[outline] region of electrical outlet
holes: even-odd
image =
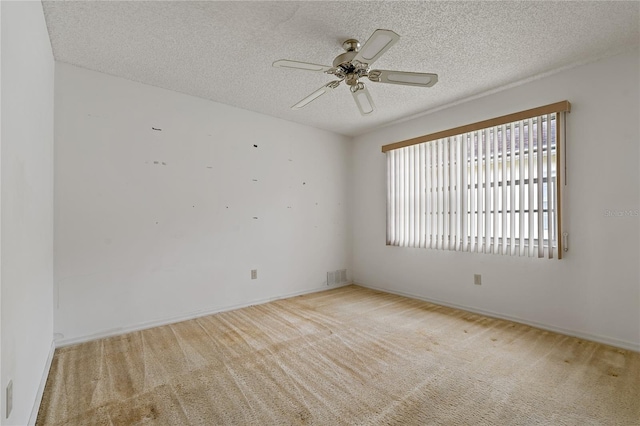
[[[12,410],[13,396],[13,385],[12,380],[10,380],[7,386],[6,391],[6,418],[9,418],[10,415]]]
[[[482,284],[481,275],[482,274],[474,274],[474,284],[476,285],[480,285]]]
[[[251,269],[251,279],[257,279],[257,269],[253,269],[252,271]]]

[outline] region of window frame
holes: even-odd
[[[565,113],[571,111],[571,104],[567,100],[506,115],[442,131],[402,141],[389,144],[382,146],[382,152],[386,153],[390,151],[413,146],[427,142],[437,141],[447,138],[463,137],[469,133],[473,133],[479,135],[485,132],[490,133],[489,129],[497,128],[502,125],[504,131],[505,127],[503,125],[509,125],[515,122],[524,122],[529,119],[529,125],[531,125],[533,119],[537,117],[547,116],[550,114],[555,114],[555,135],[554,133],[555,145],[553,148],[549,146],[543,150],[543,159],[552,152],[555,154],[555,160],[552,160],[554,172],[548,171],[550,179],[555,179],[556,183],[554,187],[556,193],[555,202],[556,217],[555,229],[556,232],[555,239],[557,254],[557,258],[561,259],[566,247],[563,243],[564,236],[562,226],[562,187],[566,185],[564,161],[564,132],[566,131],[565,120]],[[487,190],[497,192],[494,182],[487,183],[481,182],[484,192],[489,188],[493,188]],[[502,246],[504,236],[500,236],[493,234],[493,245]],[[474,210],[476,213],[483,206],[476,206],[475,210],[471,205],[466,205],[466,214],[473,214]],[[486,160],[479,159],[467,156],[472,168],[474,160],[477,164],[486,164]],[[518,246],[524,246],[525,248],[530,245],[530,238],[523,237],[522,242],[518,241]],[[526,181],[530,178],[523,179],[517,178],[518,183],[514,184],[518,189],[522,184],[526,185]],[[525,153],[524,148],[516,153],[526,158],[524,154],[528,156],[530,152],[529,147]],[[452,237],[444,227],[442,233],[444,239]],[[457,238],[479,239],[477,235],[468,235],[465,237],[461,235]],[[537,235],[533,235],[533,231],[529,231],[530,236],[534,241],[538,241]],[[508,248],[511,244],[510,240],[515,237],[509,233],[508,238]],[[544,238],[543,248],[546,248],[548,244],[548,238]],[[511,156],[516,154],[514,151],[513,155],[510,150],[508,154],[511,158],[510,161],[516,158]],[[467,188],[471,188],[474,182],[466,182]],[[498,186],[506,185],[501,177]],[[505,216],[500,216],[496,221],[506,220]],[[392,244],[387,237],[387,244],[396,246],[402,244]],[[502,153],[503,159],[500,161],[505,161],[506,153]],[[500,207],[498,211],[502,212],[505,208]],[[544,223],[544,219],[547,215],[542,215],[542,220]],[[543,207],[544,211],[548,211],[548,207]],[[461,211],[456,211],[456,214],[461,214]],[[387,224],[389,225],[389,217],[387,217]],[[454,192],[449,191],[448,194],[454,194]],[[387,205],[387,210],[389,213],[389,205]],[[492,172],[487,171],[487,176]],[[552,124],[548,121],[547,126]],[[517,214],[524,214],[519,211]],[[495,147],[498,148],[497,141]],[[386,173],[390,173],[389,168]],[[528,212],[532,208],[527,208]],[[482,214],[486,214],[484,209]],[[490,214],[495,217],[495,213]],[[435,246],[438,248],[445,248],[443,247]],[[479,189],[476,193],[480,194]],[[413,235],[408,238],[414,238]],[[488,238],[486,235],[482,238]],[[544,160],[535,160],[538,161],[546,161]],[[490,211],[494,212],[495,208]],[[451,214],[447,210],[447,214]],[[497,213],[501,215],[505,213]],[[450,247],[449,242],[446,243]],[[510,130],[513,131],[513,126]],[[386,179],[389,183],[389,178]],[[387,203],[390,203],[388,198]],[[533,134],[531,132],[530,138]],[[429,212],[428,215],[433,213]],[[477,242],[473,246],[477,244]]]

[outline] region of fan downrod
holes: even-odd
[[[356,56],[361,46],[360,42],[355,39],[346,39],[342,44],[343,49],[344,47],[345,52],[339,55],[334,59],[333,63],[333,67],[337,67],[343,64],[350,63],[352,59]]]

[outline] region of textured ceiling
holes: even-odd
[[[360,134],[387,123],[459,101],[501,87],[638,46],[640,38],[640,2],[386,2],[364,1],[236,2],[44,1],[43,5],[56,60],[117,76],[348,135]],[[373,83],[367,84],[378,109],[367,118],[360,115],[346,86],[342,85],[301,110],[293,111],[289,107],[331,80],[326,74],[271,67],[276,59],[289,59],[331,65],[333,58],[342,52],[341,43],[347,38],[357,38],[363,43],[376,28],[391,29],[401,36],[399,42],[380,58],[373,68],[438,73],[439,81],[432,89]]]

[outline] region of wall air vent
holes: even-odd
[[[327,272],[327,286],[344,284],[348,282],[347,275],[347,269],[340,269],[342,270],[331,271]]]

